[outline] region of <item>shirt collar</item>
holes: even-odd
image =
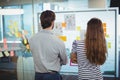
[[[52,30],[50,30],[42,29],[41,32],[52,34],[53,34]]]

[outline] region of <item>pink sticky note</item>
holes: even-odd
[[[10,51],[10,55],[11,57],[14,56],[14,51]]]
[[[3,40],[4,48],[7,49],[8,49],[7,45],[7,41],[5,37]]]

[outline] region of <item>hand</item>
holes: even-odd
[[[76,63],[77,65],[77,53],[71,53],[70,58],[72,63]]]

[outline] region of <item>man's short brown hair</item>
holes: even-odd
[[[42,12],[40,17],[41,25],[43,29],[50,27],[52,23],[55,19],[55,13],[54,12],[50,10],[47,10]]]

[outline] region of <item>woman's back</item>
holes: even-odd
[[[74,41],[72,46],[73,46],[72,50],[73,52],[76,51],[77,55],[78,68],[79,72],[78,70],[79,74],[78,72],[79,78],[79,80],[103,80],[102,74],[100,70],[100,66],[93,64],[91,64],[87,58],[85,52],[86,54],[85,44],[84,40],[78,41],[74,40],[76,41]]]

